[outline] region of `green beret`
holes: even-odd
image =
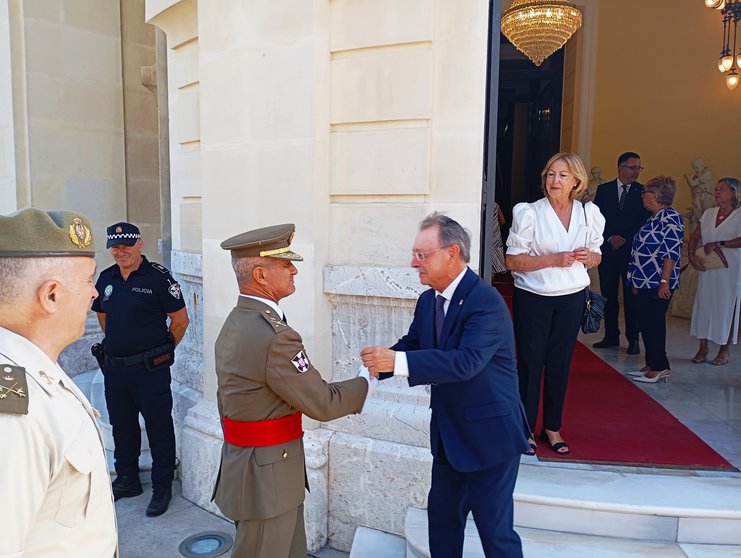
[[[37,208],[26,208],[9,215],[0,215],[0,257],[61,257],[76,256],[95,257],[95,248],[90,221],[83,214],[62,210],[45,211]]]
[[[232,237],[222,242],[220,246],[225,250],[230,250],[235,257],[267,257],[300,261],[304,260],[301,256],[290,250],[290,245],[295,232],[295,224],[281,224],[249,231]]]

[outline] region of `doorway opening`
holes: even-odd
[[[502,210],[504,222],[500,227],[502,241],[505,245],[512,217],[512,209],[518,202],[533,202],[543,196],[540,184],[540,174],[547,160],[560,149],[564,74],[564,49],[560,49],[537,67],[513,46],[499,30],[499,15],[493,8],[490,25],[486,120],[484,144],[481,274],[487,282],[492,280],[492,244],[495,234],[496,205]]]

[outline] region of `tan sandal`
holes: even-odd
[[[720,366],[726,365],[729,361],[729,355],[728,351],[719,351],[718,355],[711,361],[711,365]]]
[[[707,355],[709,351],[710,350],[706,347],[704,351],[700,348],[692,359],[691,359],[693,363],[702,363],[706,361]]]

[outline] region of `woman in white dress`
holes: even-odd
[[[741,182],[735,178],[720,178],[715,188],[714,194],[718,207],[709,208],[704,212],[689,241],[688,247],[690,263],[700,272],[692,316],[690,334],[700,340],[699,348],[692,361],[698,364],[705,361],[709,350],[708,340],[720,345],[718,353],[711,363],[718,366],[727,364],[729,360],[729,345],[738,343],[739,314],[741,307],[741,234],[741,209],[737,209],[741,201]],[[694,255],[697,246],[703,246],[705,255],[720,249],[729,267],[706,269],[703,258]]]
[[[543,428],[539,437],[556,455],[567,455],[571,451],[561,434],[562,415],[570,364],[585,306],[585,288],[591,283],[587,269],[600,264],[602,237],[605,221],[597,206],[591,202],[583,204],[577,199],[587,186],[586,170],[580,158],[572,153],[558,153],[549,160],[541,175],[542,186],[545,197],[533,203],[518,203],[513,210],[513,222],[507,242],[506,264],[514,276],[513,320],[516,341],[520,395],[531,431],[528,454],[536,454],[534,431],[541,393],[541,378],[543,378]]]

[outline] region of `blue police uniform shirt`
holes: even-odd
[[[131,273],[125,281],[117,264],[102,271],[96,283],[99,295],[92,304],[93,311],[106,314],[105,329],[105,350],[109,355],[117,357],[133,355],[167,343],[167,315],[186,307],[179,285],[173,278],[168,270],[159,264],[150,262],[142,255],[142,262],[139,268]]]

